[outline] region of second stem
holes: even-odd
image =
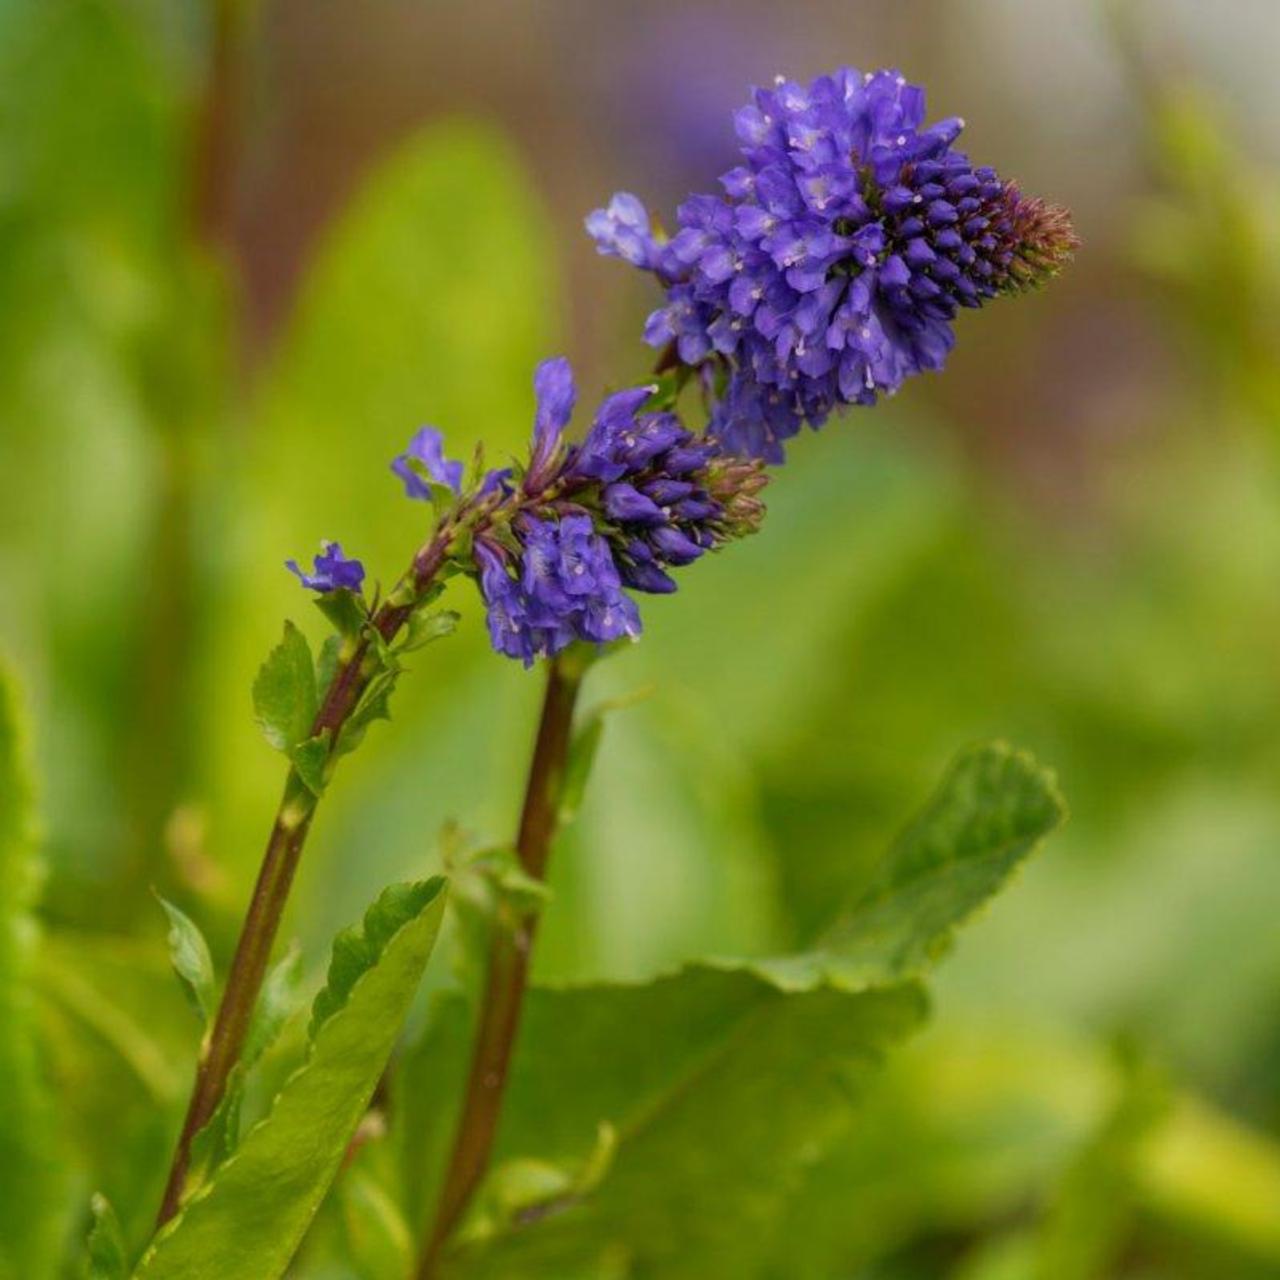
[[[501,1105],[526,989],[537,916],[529,913],[512,928],[496,924],[490,946],[486,984],[476,1029],[473,1055],[456,1136],[431,1232],[417,1271],[418,1280],[432,1280],[449,1237],[461,1219],[488,1166],[501,1113]],[[590,659],[572,650],[548,663],[548,676],[515,847],[523,870],[536,880],[543,881],[553,838],[556,833],[577,697]]]

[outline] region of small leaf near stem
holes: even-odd
[[[357,636],[345,637],[330,676],[317,690],[315,667],[304,638],[290,624],[255,685],[255,704],[270,741],[287,751],[323,735],[328,737],[330,757],[321,771],[310,747],[303,757],[303,768],[291,766],[229,972],[222,998],[197,1066],[194,1086],[172,1160],[158,1216],[158,1226],[170,1220],[181,1206],[193,1139],[217,1111],[248,1035],[285,905],[318,798],[311,784],[325,782],[344,726],[357,708],[379,664],[368,661],[375,633],[381,646],[389,646],[450,570],[450,554],[457,530],[445,520],[415,555],[408,571]],[[309,688],[314,714],[307,725],[297,713],[306,702]],[[321,655],[325,676],[335,655],[331,645]]]

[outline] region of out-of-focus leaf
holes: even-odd
[[[203,934],[195,923],[184,912],[157,893],[156,896],[169,921],[168,945],[171,964],[183,987],[198,1017],[207,1025],[213,1013],[215,997],[215,976],[212,958]]]
[[[1053,1197],[1037,1249],[1036,1280],[1089,1280],[1114,1271],[1127,1241],[1137,1203],[1139,1157],[1144,1140],[1158,1128],[1171,1100],[1166,1080],[1130,1046],[1117,1047],[1118,1096],[1101,1125],[1072,1161]]]
[[[884,982],[886,973],[901,978],[917,975],[937,960],[950,944],[953,930],[1000,890],[1006,879],[1044,837],[1062,821],[1065,810],[1052,778],[1026,755],[997,744],[969,750],[956,761],[930,805],[894,845],[865,894],[836,922],[817,947],[797,957],[761,962],[781,987],[797,981],[802,989],[823,978],[853,990],[862,982]]]
[[[62,1134],[45,1088],[38,1053],[32,1005],[33,988],[32,963],[37,931],[33,911],[39,876],[33,827],[32,798],[20,737],[16,699],[6,669],[0,665],[0,1082],[0,1254],[0,1276],[5,1280],[41,1280],[52,1273],[61,1222],[62,1172],[60,1158]]]
[[[103,1195],[95,1193],[91,1200],[91,1224],[86,1244],[87,1259],[86,1280],[125,1280],[129,1270],[124,1241],[118,1219],[109,1201]]]
[[[587,1156],[602,1120],[615,1126],[619,1140],[612,1166],[595,1193],[533,1225],[516,1225],[489,1248],[461,1249],[458,1275],[563,1274],[617,1254],[668,1276],[723,1274],[737,1257],[741,1271],[779,1224],[793,1183],[844,1129],[850,1096],[887,1047],[917,1025],[925,1010],[917,978],[944,951],[954,929],[987,899],[1062,815],[1050,778],[1025,757],[997,745],[969,752],[958,761],[931,803],[890,853],[875,885],[813,954],[756,962],[711,961],[643,985],[604,984],[531,991],[498,1146],[499,1159],[531,1158],[556,1163]],[[427,1076],[410,1087],[439,1091],[455,1080],[466,1051],[463,1016],[439,1017],[416,1057]],[[439,1121],[422,1138],[427,1146],[448,1135]],[[419,1156],[405,1178],[411,1194],[422,1169]]]
[[[364,1169],[354,1168],[343,1175],[339,1186],[346,1250],[360,1280],[403,1280],[410,1272],[413,1259],[414,1242],[410,1232],[394,1201],[372,1176]]]
[[[347,931],[336,940],[327,983],[313,1006],[311,1046],[305,1063],[288,1079],[266,1118],[246,1135],[237,1149],[152,1242],[135,1273],[139,1280],[270,1280],[283,1274],[335,1174],[380,1076],[425,967],[438,930],[444,899],[444,881],[436,879],[388,888],[366,913],[362,928]]]
[[[317,708],[316,678],[311,652],[306,639],[293,623],[286,621],[282,642],[272,651],[260,669],[253,685],[254,708],[259,726],[268,742],[278,750],[288,752],[308,738]]]

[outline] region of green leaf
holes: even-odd
[[[35,850],[32,794],[25,763],[15,697],[5,669],[0,665],[0,1082],[0,1163],[5,1189],[0,1196],[0,1278],[18,1280],[51,1274],[61,1232],[60,1196],[64,1179],[59,1160],[61,1133],[44,1084],[33,1015],[32,971],[37,933],[33,911],[40,871]]]
[[[167,940],[171,964],[181,982],[194,1010],[204,1023],[208,1024],[215,1007],[215,977],[212,957],[204,937],[196,924],[183,912],[156,892],[155,896],[166,913],[170,926]]]
[[[624,709],[649,696],[652,687],[646,687],[629,694],[609,699],[592,708],[575,727],[566,763],[565,774],[560,790],[557,824],[561,829],[569,824],[577,817],[603,733],[605,716],[612,711]]]
[[[411,1273],[414,1245],[412,1236],[394,1201],[369,1173],[358,1167],[345,1174],[341,1182],[341,1211],[347,1251],[360,1280],[402,1280]]]
[[[258,723],[268,742],[276,749],[287,752],[309,737],[318,705],[316,677],[310,649],[304,636],[292,622],[285,622],[283,641],[271,653],[260,669],[253,685],[253,700]]]
[[[187,1179],[187,1191],[205,1184],[230,1155],[238,1143],[245,1088],[245,1073],[241,1064],[237,1064],[229,1074],[223,1095],[210,1119],[195,1135],[191,1143],[190,1167]]]
[[[361,596],[348,589],[341,588],[320,593],[314,600],[316,606],[332,624],[341,637],[354,637],[359,635],[369,620],[369,612]]]
[[[289,757],[300,778],[312,794],[317,797],[322,795],[327,784],[330,756],[330,734],[325,732],[301,741],[289,751]]]
[[[245,1070],[251,1068],[273,1044],[300,1003],[302,967],[300,946],[293,942],[283,957],[269,972],[263,985],[240,1059]]]
[[[434,641],[451,635],[456,631],[460,616],[455,610],[432,610],[419,608],[410,616],[404,636],[396,648],[399,653],[407,653],[415,651]]]
[[[91,1225],[86,1244],[87,1257],[86,1280],[124,1280],[128,1273],[127,1255],[119,1222],[111,1205],[103,1195],[95,1193],[91,1200]]]
[[[438,930],[444,901],[444,880],[436,879],[388,888],[365,914],[363,928],[346,931],[336,940],[327,983],[313,1006],[311,1046],[304,1064],[287,1080],[265,1120],[252,1129],[207,1184],[197,1190],[178,1215],[153,1241],[134,1274],[140,1280],[273,1280],[283,1274],[340,1165],[349,1142],[377,1084],[427,962]]]
[[[532,990],[527,1003],[496,1154],[498,1162],[533,1159],[559,1164],[587,1157],[601,1120],[614,1125],[618,1139],[611,1169],[583,1201],[483,1244],[456,1244],[459,1274],[481,1276],[590,1274],[609,1257],[627,1257],[633,1271],[673,1278],[745,1273],[783,1219],[792,1187],[844,1131],[859,1087],[887,1048],[920,1024],[926,1007],[920,979],[959,925],[991,895],[1062,814],[1051,780],[1027,758],[998,745],[964,753],[922,814],[892,849],[871,887],[826,939],[810,952],[756,962],[713,959],[644,985],[604,984]],[[413,1063],[422,1072],[408,1088],[431,1097],[449,1096],[467,1058],[464,1011],[442,1004]],[[439,1147],[403,1164],[410,1195],[422,1194],[422,1164],[438,1168]],[[439,1121],[419,1140],[435,1145]]]
[[[998,743],[971,749],[959,757],[924,812],[903,834],[881,865],[869,888],[826,934],[819,946],[799,956],[766,960],[761,964],[782,987],[796,982],[803,988],[827,978],[848,989],[918,975],[939,959],[950,944],[953,931],[1000,889],[1011,873],[1066,815],[1054,778],[1027,755]]]
[[[269,972],[258,1000],[240,1059],[230,1074],[223,1097],[213,1115],[193,1140],[188,1186],[194,1188],[208,1180],[235,1149],[239,1140],[241,1119],[248,1073],[273,1043],[298,1005],[301,970],[301,950],[295,943]]]

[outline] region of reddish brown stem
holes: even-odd
[[[202,1047],[190,1101],[173,1157],[156,1225],[168,1221],[179,1209],[189,1167],[192,1140],[213,1116],[225,1092],[227,1080],[242,1052],[291,886],[313,816],[315,801],[294,770],[290,770],[242,928],[214,1024]],[[416,556],[410,572],[390,600],[379,609],[371,622],[385,641],[391,641],[407,621],[415,605],[397,602],[404,598],[419,600],[443,569],[453,528],[446,525]],[[328,731],[332,753],[340,730],[357,705],[373,671],[366,661],[370,641],[363,637],[337,671],[312,724],[312,736]]]
[[[462,1217],[489,1164],[501,1111],[502,1099],[520,1019],[537,919],[536,914],[523,917],[514,928],[496,926],[491,940],[486,984],[475,1034],[475,1046],[455,1141],[431,1232],[417,1271],[418,1280],[432,1280],[448,1239]],[[551,661],[524,800],[516,848],[522,867],[531,876],[542,881],[556,829],[571,735],[574,709],[586,664],[574,653]]]

